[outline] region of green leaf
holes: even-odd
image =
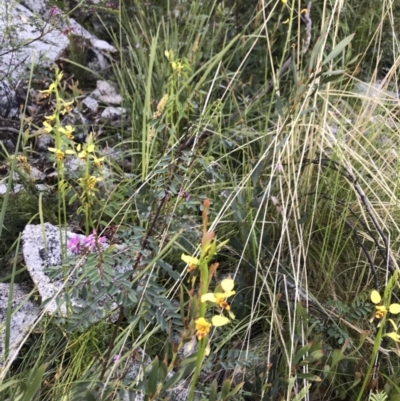
[[[306,373],[304,374],[300,373],[296,376],[299,378],[305,379],[311,381],[317,382],[321,382],[322,380],[319,376],[311,374]]]
[[[46,368],[46,365],[41,365],[36,371],[33,378],[30,382],[25,393],[23,398],[22,401],[31,401],[34,397],[34,396],[41,384],[42,378]]]
[[[335,367],[338,363],[344,359],[345,359],[345,357],[339,349],[335,349],[333,352],[332,361],[331,366],[330,364],[331,369]]]
[[[325,351],[323,350],[317,350],[313,352],[306,358],[309,360],[313,362],[322,358],[325,356]]]
[[[151,395],[155,394],[157,390],[158,377],[159,371],[159,362],[158,357],[156,357],[153,362],[151,372],[150,372],[148,380],[146,384],[147,393]]]
[[[0,393],[9,387],[15,385],[19,384],[21,382],[18,380],[11,380],[1,384],[0,387]]]
[[[309,390],[311,386],[310,382],[307,386],[302,389],[301,390],[292,400],[293,401],[300,401],[304,399],[309,392]]]
[[[345,38],[340,42],[336,45],[336,46],[331,52],[325,59],[322,64],[322,66],[328,63],[340,54],[351,41],[354,37],[355,33],[353,33]]]
[[[327,31],[330,25],[329,22],[329,18],[327,18],[323,24],[323,28],[318,39],[317,40],[312,50],[310,55],[309,66],[309,71],[313,73],[316,67],[319,53],[324,45],[327,34]]]
[[[222,400],[224,400],[228,397],[231,386],[231,381],[232,380],[228,379],[223,382],[221,392],[221,396]]]
[[[300,362],[304,355],[308,354],[307,353],[310,349],[313,343],[311,342],[302,347],[300,349],[295,355],[293,359],[293,364],[296,365]]]
[[[96,401],[96,398],[94,394],[92,393],[94,392],[88,391],[85,395],[86,401]]]
[[[245,383],[246,382],[242,382],[237,385],[229,392],[228,396],[230,397],[236,395],[242,388]]]
[[[218,387],[216,379],[214,379],[210,386],[209,393],[208,401],[217,401],[217,393]]]
[[[335,81],[340,79],[344,76],[345,70],[336,70],[332,71],[324,72],[325,73],[321,74],[320,85]]]
[[[168,373],[168,367],[164,361],[162,361],[159,366],[159,376],[158,378],[160,382],[163,382],[165,379]]]
[[[166,390],[170,388],[178,382],[185,376],[192,372],[194,369],[196,365],[197,360],[197,356],[196,356],[185,359],[180,363],[183,365],[181,369],[166,382],[163,386],[163,390]]]

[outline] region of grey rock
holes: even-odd
[[[34,14],[24,6],[20,5],[14,1],[0,2],[0,31],[9,33],[4,39],[4,46],[2,46],[2,55],[0,59],[0,74],[13,82],[16,82],[23,77],[27,77],[31,69],[32,65],[40,64],[44,66],[49,66],[57,60],[68,45],[69,41],[67,37],[61,32],[45,22],[36,18]]]
[[[36,149],[39,151],[43,152],[48,150],[48,147],[52,147],[54,144],[54,139],[51,135],[47,134],[40,134],[42,135],[38,136],[36,143]]]
[[[14,194],[18,193],[23,190],[23,185],[21,184],[14,184],[12,187],[11,193]],[[3,183],[1,183],[0,186],[0,195],[2,195],[6,194],[7,190],[7,184]]]
[[[126,109],[125,109],[121,107],[113,107],[109,106],[104,109],[100,117],[102,121],[114,120],[120,117],[126,113]]]
[[[97,112],[99,105],[97,101],[97,100],[90,96],[88,96],[82,101],[82,105],[84,106],[92,112]]]
[[[33,13],[36,13],[43,16],[46,12],[46,1],[44,0],[20,0],[20,3],[28,9]]]
[[[39,306],[33,302],[29,300],[29,294],[24,288],[17,284],[14,284],[13,289],[11,308],[9,355],[7,362],[13,361],[16,358],[20,345],[31,326],[33,325],[40,313]],[[0,320],[1,324],[0,335],[0,366],[2,367],[5,363],[5,327],[7,315],[8,303],[10,295],[10,284],[6,284],[0,283]]]
[[[56,301],[56,296],[63,296],[65,283],[73,287],[77,280],[82,278],[82,267],[85,262],[84,256],[65,272],[65,275],[56,279],[50,278],[45,269],[56,266],[60,266],[63,262],[63,251],[64,253],[64,261],[72,258],[74,254],[70,249],[66,249],[68,240],[78,237],[82,244],[86,236],[73,233],[64,229],[54,226],[49,223],[42,225],[27,225],[22,234],[23,248],[23,254],[28,271],[34,283],[36,284],[43,301],[47,301],[45,309],[50,314],[66,315],[66,305],[57,306]],[[103,297],[99,299],[97,308],[98,316],[102,316],[106,315],[107,308],[116,309],[118,305],[107,298]],[[125,266],[116,266],[115,270],[122,274],[134,268],[129,264]],[[82,299],[71,297],[71,302],[73,306],[82,307]],[[78,286],[86,284],[87,280],[84,277]],[[103,243],[99,245],[104,249],[108,247],[108,243]],[[98,320],[97,315],[94,321]],[[110,318],[114,319],[114,315]]]
[[[122,95],[118,94],[116,90],[112,85],[105,81],[98,80],[97,82],[97,86],[96,90],[93,91],[91,95],[93,97],[101,102],[108,104],[117,105],[121,104],[122,100]]]
[[[51,266],[57,266],[62,264],[62,252],[61,241],[65,244],[68,239],[72,238],[75,234],[68,232],[66,236],[65,230],[61,230],[57,227],[45,222],[43,227],[40,225],[27,225],[22,233],[23,249],[23,253],[27,269],[33,281],[37,286],[40,294],[43,300],[50,299],[57,293],[62,291],[62,280],[53,282],[43,270]],[[53,299],[45,308],[50,313],[55,313],[58,309],[56,304]]]
[[[45,0],[23,0],[21,4],[15,0],[5,1],[0,2],[0,31],[8,33],[3,39],[0,60],[0,77],[5,77],[14,84],[20,80],[28,78],[32,66],[39,65],[46,68],[52,65],[63,53],[69,47],[69,37],[63,32],[72,28],[73,33],[88,40],[91,49],[96,56],[99,71],[109,67],[108,54],[118,51],[113,46],[95,36],[85,29],[73,19],[63,15],[61,10],[56,7],[50,7]]]

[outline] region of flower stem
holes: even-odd
[[[206,336],[206,337],[200,340],[198,344],[197,357],[195,370],[193,376],[191,383],[190,391],[188,397],[188,401],[193,401],[194,397],[195,387],[200,373],[204,355],[206,346],[208,341],[208,336]]]
[[[376,358],[378,353],[382,338],[383,329],[385,325],[385,321],[382,321],[379,330],[375,339],[374,345],[368,369],[364,377],[364,380],[356,401],[361,401],[362,398],[367,385],[369,382],[371,378],[371,372],[375,364]]]

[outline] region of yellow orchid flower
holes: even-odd
[[[87,180],[87,185],[90,190],[92,190],[94,189],[97,182],[100,181],[101,181],[101,179],[100,177],[90,176]]]
[[[392,324],[394,331],[390,333],[383,335],[392,338],[394,341],[399,342],[400,342],[400,335],[396,332],[398,332],[398,328],[394,321],[392,319],[388,319],[388,321]]]
[[[217,316],[217,315],[212,317],[211,321],[212,323],[208,322],[205,318],[199,318],[195,320],[196,335],[198,339],[199,340],[200,340],[206,337],[210,331],[210,330],[212,326],[216,327],[220,327],[222,326],[230,323],[229,319],[223,316]]]
[[[75,131],[75,128],[70,125],[67,125],[67,126],[59,128],[59,132],[60,132],[66,136],[69,140],[73,140],[74,138],[75,137],[71,134]]]
[[[89,196],[94,196],[97,189],[95,188],[97,183],[102,180],[100,177],[90,176],[86,178],[85,177],[79,178],[78,181],[79,184]]]
[[[213,293],[207,293],[201,296],[201,302],[211,302],[216,304],[222,309],[227,311],[231,319],[235,319],[235,315],[230,311],[230,306],[226,300],[226,298],[230,297],[236,293],[233,289],[234,287],[234,281],[231,278],[223,279],[219,286],[224,292],[217,291]],[[215,319],[220,322],[222,321],[226,323],[221,323],[219,325],[227,324],[230,321],[225,322],[226,317],[220,316],[214,316]]]
[[[207,336],[210,330],[211,326],[211,324],[205,319],[201,317],[201,318],[196,319],[195,323],[196,331],[196,335],[198,339],[199,340],[200,340]]]
[[[55,153],[56,157],[56,159],[62,161],[64,158],[66,153],[67,154],[73,154],[75,153],[71,150],[66,150],[65,152],[60,149],[50,147],[47,149],[51,152]]]
[[[85,160],[88,154],[93,152],[95,147],[94,144],[85,145],[83,148],[81,144],[80,143],[77,147],[78,155],[79,158],[83,160]]]
[[[69,102],[63,102],[63,111],[62,109],[61,114],[66,115],[64,114],[69,113],[71,112],[73,108],[72,106],[74,102],[73,100]]]
[[[375,304],[375,314],[373,320],[374,318],[378,319],[382,319],[389,311],[392,314],[399,314],[400,312],[400,304],[394,303],[389,305],[389,307],[388,307],[384,305],[377,305],[381,302],[382,298],[378,291],[374,290],[373,290],[370,297],[371,301]]]
[[[47,98],[53,91],[54,93],[54,91],[56,87],[56,83],[54,82],[52,82],[49,87],[49,88],[45,90],[41,90],[38,92],[42,93],[44,98]]]
[[[65,153],[60,149],[50,147],[47,149],[51,152],[55,153],[56,157],[57,160],[62,161],[64,159]]]
[[[182,254],[181,258],[188,266],[188,271],[191,271],[198,267],[200,263],[199,259],[193,257],[188,255]]]
[[[225,299],[235,294],[235,291],[233,291],[234,286],[234,282],[232,279],[228,278],[229,279],[225,279],[220,283],[221,289],[222,287],[223,292],[208,293],[201,296],[201,302],[205,302],[207,301],[218,304],[222,309],[226,309],[229,310],[230,308]]]
[[[95,165],[97,168],[101,168],[102,164],[102,162],[103,162],[105,158],[103,157],[98,158],[94,155],[91,157],[93,157],[93,161]]]
[[[56,117],[54,114],[49,116],[44,116],[44,118],[48,121],[55,121]]]
[[[47,133],[51,133],[52,129],[53,131],[53,127],[48,121],[44,121],[43,123],[44,129]]]

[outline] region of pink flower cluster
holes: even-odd
[[[119,6],[117,2],[111,1],[110,2],[106,2],[105,6],[107,7],[105,8],[113,9],[115,10],[119,8]]]
[[[68,241],[67,245],[68,249],[77,254],[83,251],[94,251],[98,244],[103,244],[107,242],[106,237],[102,236],[98,238],[95,228],[92,233],[88,236],[82,239],[77,235],[70,239]]]
[[[51,17],[53,17],[61,13],[60,12],[60,11],[58,7],[57,6],[53,6],[50,8],[50,12],[49,13]]]

